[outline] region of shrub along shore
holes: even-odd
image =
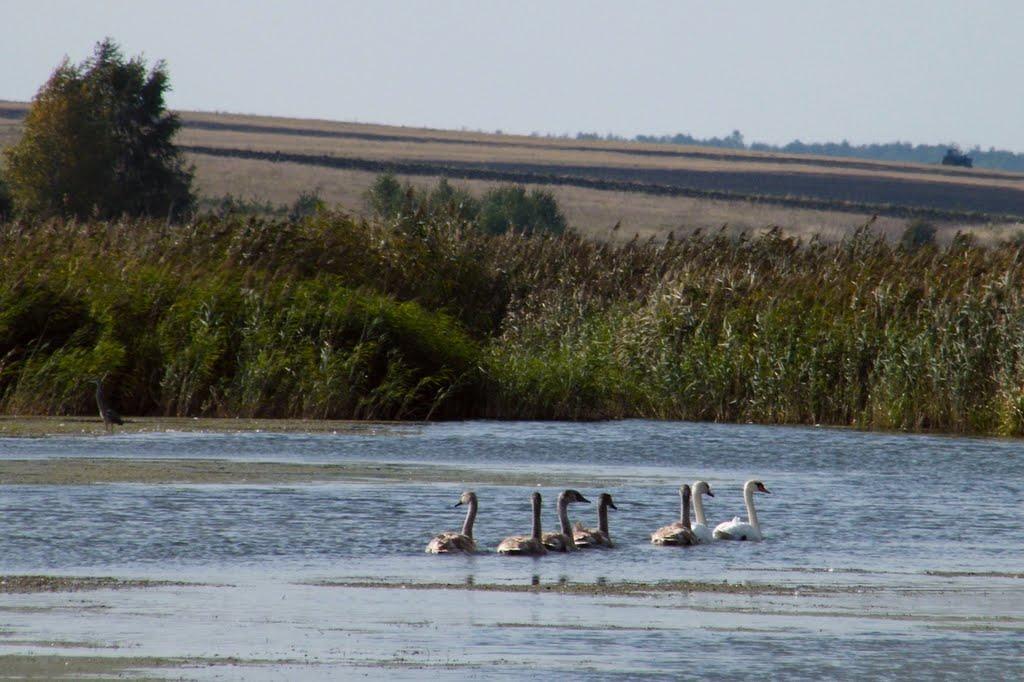
[[[980,247],[961,237],[947,247],[895,245],[865,229],[838,244],[801,243],[776,232],[755,238],[699,233],[661,243],[604,244],[586,240],[571,232],[558,235],[487,234],[457,211],[420,211],[370,223],[330,210],[297,220],[207,216],[178,227],[161,222],[21,221],[0,225],[0,412],[7,414],[94,414],[92,377],[104,376],[109,398],[127,415],[388,419],[507,418],[554,419],[651,418],[847,425],[864,428],[1024,434],[1024,250],[1015,245]]]

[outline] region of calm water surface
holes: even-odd
[[[0,440],[0,458],[103,457],[191,458],[320,463],[366,462],[415,464],[407,481],[291,485],[0,485],[0,572],[56,573],[184,579],[225,585],[80,595],[76,598],[105,610],[106,618],[67,610],[68,595],[0,596],[0,627],[18,632],[18,641],[47,638],[80,641],[87,631],[100,642],[132,642],[132,656],[223,656],[280,661],[276,666],[246,669],[237,679],[335,678],[339,670],[391,677],[434,675],[516,676],[582,668],[590,676],[703,674],[724,677],[1019,677],[1024,636],[1024,443],[1018,441],[868,434],[840,430],[629,421],[592,424],[478,422],[382,428],[379,434],[156,434]],[[461,526],[462,510],[451,508],[464,486],[476,489],[482,503],[475,534],[480,545],[491,549],[507,534],[529,532],[529,494],[536,488],[545,496],[545,524],[554,529],[554,497],[568,480],[604,484],[580,489],[591,499],[608,489],[620,509],[610,517],[617,550],[532,559],[427,556],[421,551],[433,533]],[[496,583],[699,580],[842,588],[819,596],[701,595],[629,598],[327,587],[306,582],[367,580],[392,582]],[[704,504],[711,524],[743,514],[742,481],[760,477],[774,493],[756,497],[765,543],[720,543],[689,549],[652,547],[648,534],[678,515],[677,485],[704,477],[716,493]],[[415,471],[457,465],[465,478],[444,483],[418,481]],[[534,485],[495,485],[502,471],[535,478]],[[571,515],[596,526],[595,505],[574,505]],[[0,653],[36,650],[0,639]],[[52,612],[26,614],[24,605],[52,607]]]

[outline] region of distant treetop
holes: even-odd
[[[963,153],[958,147],[955,146],[948,149],[941,162],[944,165],[958,166],[971,168],[973,164],[972,160],[969,156]]]

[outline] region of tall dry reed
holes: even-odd
[[[459,216],[423,212],[377,223],[323,211],[301,221],[211,216],[182,227],[140,222],[8,224],[0,228],[0,408],[9,413],[91,412],[90,377],[105,374],[119,404],[128,413],[382,418],[473,417],[571,419],[642,417],[781,423],[827,423],[872,428],[1015,434],[1024,433],[1024,308],[1020,248],[1011,244],[986,249],[962,237],[945,248],[905,249],[863,229],[839,244],[800,243],[777,231],[752,239],[698,233],[661,243],[635,241],[618,247],[573,235],[487,235]]]

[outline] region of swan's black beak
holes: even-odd
[[[585,498],[581,495],[580,496],[580,500],[578,501],[585,503],[590,503],[590,501]]]
[[[454,508],[462,505],[463,504],[461,500],[460,501],[454,504],[453,507]]]
[[[714,497],[714,493],[709,488],[706,494],[710,497]]]
[[[609,500],[608,505],[608,507],[617,510],[617,507],[613,501]]]

